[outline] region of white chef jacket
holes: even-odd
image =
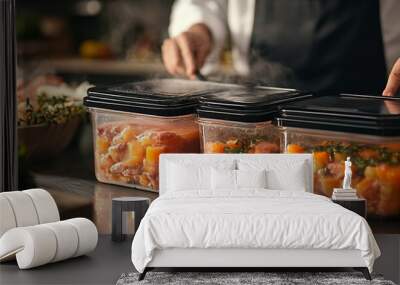
[[[256,0],[177,0],[174,4],[172,10],[169,29],[170,36],[175,36],[186,30],[196,23],[204,23],[209,27],[214,41],[213,49],[208,57],[204,66],[201,70],[203,74],[208,74],[214,71],[218,68],[220,52],[224,46],[229,31],[232,48],[232,55],[234,68],[240,74],[245,75],[249,73],[249,64],[248,55],[253,27],[255,3]],[[383,40],[385,49],[386,63],[389,71],[400,54],[400,0],[380,0],[381,12],[381,21]]]

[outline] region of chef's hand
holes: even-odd
[[[168,72],[174,75],[185,75],[191,79],[195,79],[195,74],[203,65],[207,56],[211,50],[212,44],[212,37],[210,31],[206,25],[200,23],[192,26],[186,31],[173,38],[166,39],[162,46],[162,55],[165,66]]]
[[[400,58],[398,58],[392,69],[388,79],[388,81],[384,91],[383,92],[383,96],[394,96],[400,89]]]

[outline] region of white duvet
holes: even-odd
[[[367,267],[372,271],[374,260],[381,254],[367,222],[360,216],[332,202],[328,198],[310,193],[293,191],[249,190],[226,194],[221,193],[219,197],[203,195],[199,196],[196,191],[189,191],[165,194],[154,201],[142,221],[134,238],[132,246],[132,261],[136,269],[141,273],[152,258],[155,249],[176,248],[242,248],[305,249],[359,249]]]

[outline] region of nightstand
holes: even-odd
[[[145,197],[120,197],[112,199],[112,241],[123,241],[126,237],[123,231],[123,224],[124,212],[134,212],[135,216],[135,231],[138,229],[139,225],[147,210],[150,204],[150,199]]]
[[[356,213],[365,218],[366,218],[367,214],[367,209],[366,200],[361,198],[357,198],[359,199],[349,200],[340,200],[332,199],[333,202],[338,204],[347,209]]]

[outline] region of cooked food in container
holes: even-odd
[[[89,90],[84,102],[91,112],[93,125],[95,161],[95,170],[97,179],[102,182],[123,185],[153,191],[158,191],[159,180],[158,171],[159,154],[164,153],[200,153],[199,132],[195,110],[197,106],[199,96],[234,87],[217,83],[170,79],[159,79],[127,84],[115,87],[103,88],[96,87]]]
[[[353,171],[352,180],[352,187],[357,190],[358,196],[366,199],[369,216],[400,216],[400,98],[394,98],[358,95],[340,95],[315,98],[291,104],[284,107],[278,122],[282,128],[283,150],[288,153],[297,153],[310,152],[314,153],[314,192],[330,197],[334,187],[341,187],[344,175],[344,162],[347,156],[351,157]]]
[[[198,110],[201,133],[201,144],[203,153],[276,153],[280,152],[280,142],[279,133],[273,122],[278,112],[278,107],[282,104],[296,100],[307,98],[312,95],[291,89],[269,88],[265,87],[249,88],[242,88],[233,90],[225,91],[212,95],[200,98],[200,105]]]

